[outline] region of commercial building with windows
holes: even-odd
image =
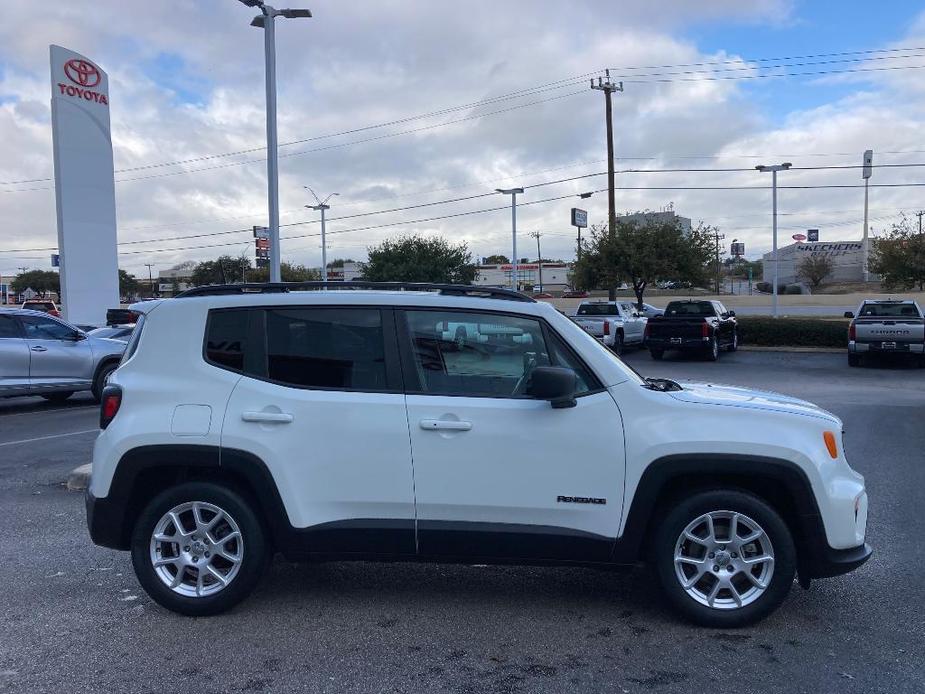
[[[829,282],[863,282],[862,243],[857,241],[833,241],[812,243],[798,242],[778,249],[778,275],[780,284],[789,284],[799,282],[798,271],[799,265],[805,258],[822,256],[828,258],[833,263],[833,273],[824,281]],[[767,282],[773,277],[774,267],[773,254],[769,252],[762,256],[763,276]],[[876,280],[877,276],[871,275],[870,280]]]
[[[630,214],[618,215],[617,218],[618,222],[629,223],[639,225],[677,222],[685,235],[689,234],[692,229],[692,219],[680,216],[676,212],[669,210],[669,211],[647,212],[638,212]]]

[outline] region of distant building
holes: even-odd
[[[328,281],[351,281],[361,279],[363,271],[361,263],[351,261],[345,263],[339,267],[332,267],[328,268]],[[321,269],[317,268],[320,275]]]
[[[475,285],[511,287],[513,266],[510,264],[478,265],[478,274],[475,280]],[[568,287],[568,275],[572,264],[544,262],[542,266],[542,285],[544,291],[560,291]],[[518,264],[517,269],[518,286],[522,289],[526,287],[531,287],[538,289],[540,281],[539,264],[535,263]]]
[[[192,284],[191,280],[194,268],[183,268],[179,269],[162,270],[158,272],[158,292],[162,295],[172,295],[190,288]],[[146,280],[142,279],[139,284],[144,285]]]
[[[686,235],[690,233],[692,229],[692,219],[680,216],[674,211],[647,212],[649,211],[622,215],[617,215],[617,221],[620,222],[636,224],[641,226],[650,223],[670,223],[676,221],[679,223],[683,233]]]
[[[778,249],[778,275],[780,284],[789,284],[801,281],[797,276],[799,263],[807,257],[825,256],[833,263],[833,273],[824,281],[829,282],[863,282],[862,245],[859,241],[836,241],[811,243],[798,242]],[[766,281],[772,281],[774,269],[773,255],[769,252],[762,256],[763,276]],[[874,280],[877,276],[871,275],[870,279]]]

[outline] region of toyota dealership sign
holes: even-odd
[[[108,76],[95,62],[71,50],[53,44],[50,48],[51,103],[60,270],[61,298],[67,319],[77,324],[105,324],[106,310],[119,305],[114,176],[110,121]]]

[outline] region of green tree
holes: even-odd
[[[797,269],[797,276],[811,283],[813,288],[820,286],[825,279],[833,273],[834,266],[830,258],[823,255],[810,255],[799,262]]]
[[[197,286],[232,283],[241,281],[242,269],[242,260],[228,255],[223,255],[212,261],[204,261],[196,264],[191,277],[192,286]]]
[[[888,288],[906,289],[916,287],[920,290],[925,289],[925,234],[920,234],[904,215],[900,222],[893,224],[891,231],[883,237],[872,239],[870,257],[868,267],[871,272],[880,275],[882,284]]]
[[[29,270],[18,275],[11,281],[10,287],[13,292],[18,294],[30,288],[43,298],[50,292],[60,294],[60,277],[58,273],[50,270]]]
[[[441,237],[426,237],[418,235],[410,235],[386,240],[377,246],[368,248],[369,259],[364,268],[364,279],[371,281],[393,281],[471,284],[476,276],[477,270],[466,244],[453,245]]]
[[[580,289],[603,288],[612,289],[625,281],[631,283],[637,299],[637,305],[641,308],[648,285],[658,280],[672,280],[697,284],[703,283],[708,275],[709,264],[715,257],[714,228],[701,225],[685,234],[677,221],[664,221],[652,220],[641,223],[618,222],[615,234],[610,234],[606,226],[592,226],[589,240],[583,238],[581,260],[575,263],[571,277],[573,286]]]
[[[509,264],[510,260],[507,256],[499,254],[494,254],[484,258],[484,264],[489,265],[498,265]]]
[[[297,265],[286,262],[282,262],[280,266],[281,278],[282,282],[295,282],[318,281],[321,279],[320,271],[303,265]],[[269,267],[265,268],[260,268],[248,272],[248,281],[253,282],[269,282]]]
[[[347,263],[352,263],[356,262],[352,259],[336,259],[327,263],[327,267],[330,269],[337,268],[342,268]]]
[[[119,269],[119,290],[120,296],[127,297],[136,295],[139,288],[139,283],[137,278],[133,275],[124,270]]]

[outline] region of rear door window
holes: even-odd
[[[266,316],[267,377],[274,382],[297,387],[347,390],[376,391],[387,390],[384,338],[381,313],[378,309],[357,307],[305,308],[268,308]]]

